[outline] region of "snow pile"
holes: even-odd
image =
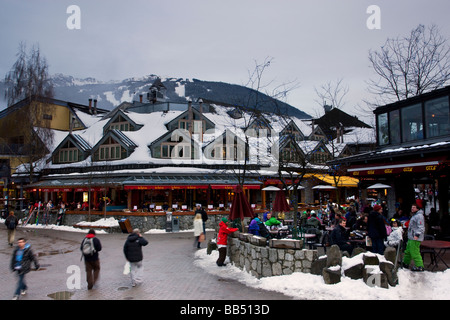
[[[119,226],[119,222],[114,218],[110,217],[112,218],[103,218],[98,220],[94,222],[91,222],[83,221],[76,224],[82,226],[103,227],[117,227]]]
[[[408,270],[400,269],[398,273],[399,282],[397,286],[386,289],[368,286],[362,280],[353,280],[347,277],[342,277],[340,283],[332,285],[325,284],[322,276],[303,273],[295,273],[291,275],[275,276],[258,279],[230,264],[219,268],[215,263],[218,257],[218,251],[214,251],[208,256],[205,248],[196,252],[196,259],[195,264],[206,271],[219,277],[233,279],[251,287],[280,292],[295,299],[320,300],[392,300],[445,300],[450,299],[450,292],[447,287],[450,280],[450,269],[443,272],[412,272]],[[358,262],[356,257],[350,259],[343,256],[343,266],[347,267]]]

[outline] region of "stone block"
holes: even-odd
[[[364,265],[363,263],[359,263],[359,264],[354,265],[349,268],[343,271],[345,276],[355,280],[358,279],[362,279],[363,277],[363,273]]]
[[[322,275],[322,272],[325,267],[326,269],[327,261],[327,257],[325,256],[323,256],[318,259],[312,262],[311,267],[311,273],[315,275]]]
[[[322,271],[322,273],[325,284],[335,284],[340,282],[341,278],[341,270],[340,266],[333,266],[335,267],[324,268]]]
[[[388,284],[392,286],[396,286],[398,283],[398,278],[396,273],[394,269],[394,265],[392,262],[388,261],[381,261],[379,265],[381,272],[382,272],[386,275]]]
[[[270,239],[269,242],[269,247],[273,248],[288,249],[301,249],[303,245],[302,241],[293,239]]]
[[[249,242],[249,236],[252,237],[253,235],[254,234],[246,233],[239,233],[239,240],[246,242]]]
[[[377,255],[373,253],[364,253],[363,258],[364,265],[374,265],[378,266],[379,264],[379,260]]]
[[[258,246],[266,246],[267,242],[267,239],[263,237],[258,236],[254,236],[250,238],[251,244]]]
[[[336,245],[332,245],[328,251],[327,252],[327,267],[342,265],[342,254],[339,247]]]
[[[389,261],[393,264],[395,264],[395,262],[397,255],[396,249],[392,247],[387,247],[384,252],[384,255],[387,261]]]

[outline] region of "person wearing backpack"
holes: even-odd
[[[99,277],[100,269],[100,263],[99,256],[98,252],[101,251],[102,247],[100,240],[96,236],[95,230],[91,229],[88,232],[88,233],[81,243],[80,249],[84,258],[85,264],[86,273],[86,277],[88,285],[88,290],[91,290],[97,281]]]
[[[14,216],[14,211],[10,211],[9,215],[5,220],[5,224],[7,228],[8,232],[8,243],[10,247],[12,247],[14,242],[15,237],[15,233],[17,225],[18,225],[18,221],[17,217]]]

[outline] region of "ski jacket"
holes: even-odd
[[[368,236],[372,239],[385,239],[387,235],[386,226],[382,214],[376,211],[372,211],[369,215],[368,220]]]
[[[403,238],[403,232],[402,227],[394,227],[393,226],[392,231],[387,238],[387,241],[384,242],[385,246],[393,247],[397,247],[400,242]]]
[[[338,225],[334,227],[330,235],[330,243],[333,245],[337,245],[340,247],[343,245],[347,244],[348,240],[348,236],[345,228],[340,225]]]
[[[194,224],[193,222],[194,230],[194,236],[200,236],[201,233],[203,233],[203,221],[200,219],[194,219]]]
[[[258,222],[259,220],[257,217],[250,222],[248,230],[251,234],[259,236],[259,227]],[[256,220],[257,218],[258,220]]]
[[[217,245],[220,246],[227,246],[228,234],[232,233],[238,230],[238,228],[229,228],[225,222],[221,221],[219,224],[220,229],[219,230],[217,238]]]
[[[18,228],[17,227],[18,223],[18,218],[13,215],[9,215],[5,220],[5,224],[9,230],[13,230],[13,229],[10,229],[10,225],[12,219],[14,223],[14,229]]]
[[[424,218],[422,210],[419,210],[412,216],[409,222],[408,231],[408,239],[413,240],[414,240],[414,236],[418,237],[418,241],[424,241],[425,225]]]
[[[39,270],[39,263],[31,248],[30,244],[27,243],[23,249],[16,247],[13,253],[10,264],[10,269],[13,271],[18,271],[19,274],[24,274],[28,273],[31,269],[31,264],[34,263],[35,268]]]
[[[124,254],[126,258],[129,262],[138,262],[143,260],[142,246],[146,246],[149,242],[144,238],[135,233],[131,233],[128,237],[124,245],[123,250]]]

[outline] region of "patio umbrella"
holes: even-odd
[[[290,211],[290,208],[286,200],[285,192],[282,190],[280,190],[277,194],[273,204],[273,211],[282,212],[286,212]]]
[[[329,185],[317,185],[312,188],[313,189],[329,190],[331,190],[336,189],[336,187]]]
[[[375,183],[377,184],[372,185],[366,188],[369,189],[382,189],[391,188],[391,186],[379,183]]]
[[[260,190],[267,191],[279,191],[280,189],[280,188],[273,186],[268,186]]]
[[[245,216],[246,217],[253,217],[253,211],[245,195],[241,186],[239,185],[238,185],[234,187],[234,197],[233,199],[229,217],[230,221],[232,221],[236,219],[240,219],[243,220]]]
[[[288,186],[287,188],[284,189],[287,190],[293,190],[295,187],[291,185],[292,186]],[[297,190],[301,190],[306,188],[304,187],[300,185],[300,186],[297,187]]]

